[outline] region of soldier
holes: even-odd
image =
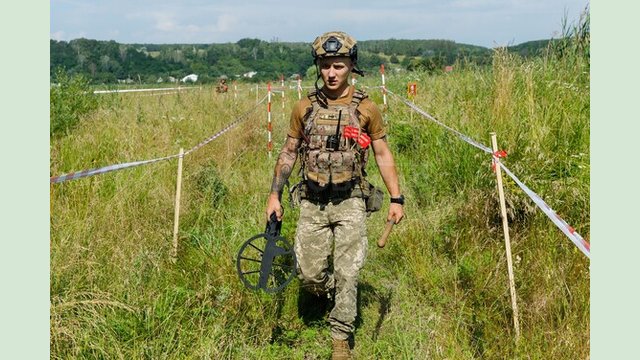
[[[312,53],[318,74],[316,89],[294,106],[291,114],[288,135],[275,166],[272,185],[266,208],[267,220],[274,211],[278,220],[282,220],[281,196],[299,153],[301,164],[302,181],[296,188],[302,198],[294,248],[299,264],[298,272],[304,289],[314,294],[333,299],[334,305],[328,319],[333,340],[333,359],[351,359],[351,351],[348,341],[353,332],[357,309],[357,290],[358,274],[364,263],[367,247],[366,223],[367,211],[376,211],[368,206],[378,201],[378,210],[381,202],[381,192],[375,189],[367,182],[365,169],[370,146],[391,199],[387,220],[399,223],[403,217],[404,198],[401,194],[393,156],[388,146],[380,109],[362,92],[348,83],[350,72],[365,75],[357,67],[357,48],[355,39],[343,32],[328,32],[316,38],[312,45]],[[319,78],[324,82],[320,89],[317,85]],[[329,265],[329,256],[333,257],[333,267]]]
[[[228,90],[228,85],[226,84],[226,80],[227,80],[226,76],[221,76],[219,83],[216,87],[216,92],[221,93],[226,93]]]

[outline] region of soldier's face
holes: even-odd
[[[353,66],[350,57],[330,57],[321,59],[320,58],[319,65],[321,76],[326,88],[331,91],[335,91],[343,89],[344,87],[348,85],[348,78]]]

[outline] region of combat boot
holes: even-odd
[[[332,360],[351,360],[352,356],[348,340],[333,339],[333,345]]]

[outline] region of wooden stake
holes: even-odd
[[[387,109],[387,98],[386,94],[387,94],[385,82],[385,73],[384,64],[381,64],[380,69],[381,76],[382,82],[383,105],[383,111],[386,111]]]
[[[272,127],[271,106],[271,96],[272,98],[271,82],[268,82],[267,87],[268,94],[267,95],[268,101],[267,105],[268,117],[268,122],[267,126],[268,134],[268,142],[267,147],[268,151],[269,159],[271,159],[272,153]]]
[[[505,243],[509,283],[513,315],[513,319],[516,337],[516,341],[518,340],[520,335],[519,320],[514,279],[509,231],[508,221],[503,187],[500,166],[496,163],[495,167],[499,196]],[[492,132],[491,135],[492,146],[494,153],[498,151],[496,133]]]
[[[233,86],[234,84],[234,101],[238,102],[237,101],[237,99],[238,91],[236,82],[234,80]]]
[[[281,92],[282,98],[282,111],[283,109],[282,115],[284,119],[285,113],[285,87],[284,76],[285,75],[281,74],[281,80],[282,94]]]
[[[179,218],[180,208],[181,189],[182,169],[183,158],[184,152],[183,148],[180,148],[179,156],[178,161],[178,167],[177,180],[176,191],[175,204],[174,221],[173,244],[171,255],[174,263],[177,257],[178,243]]]

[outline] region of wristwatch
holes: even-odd
[[[395,198],[393,197],[390,198],[390,203],[394,203],[402,205],[404,205],[404,200],[405,200],[403,195],[399,195],[401,196]]]

